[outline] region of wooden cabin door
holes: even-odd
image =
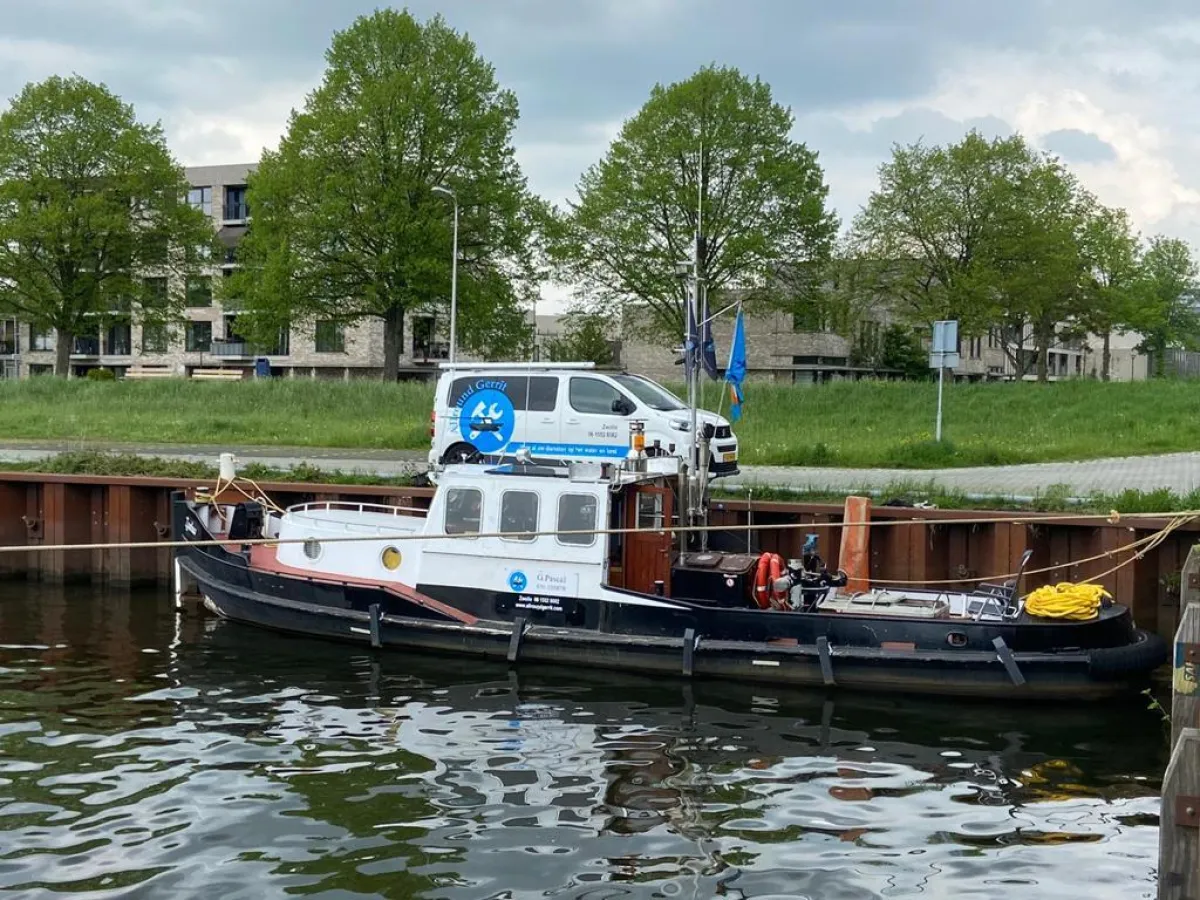
[[[626,508],[626,527],[644,530],[625,535],[624,587],[629,590],[654,594],[656,581],[662,580],[665,594],[670,595],[670,575],[673,534],[669,531],[645,530],[667,528],[673,523],[673,495],[669,488],[641,486],[635,489]]]

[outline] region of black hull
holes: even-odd
[[[198,585],[215,612],[229,619],[274,630],[386,648],[522,662],[529,661],[664,675],[792,685],[1010,699],[1066,700],[1099,699],[1142,688],[1150,672],[1167,659],[1165,644],[1157,636],[1133,630],[1126,610],[1111,614],[1093,630],[1060,622],[1037,626],[980,626],[967,647],[923,646],[927,639],[905,622],[913,649],[896,649],[843,639],[829,621],[839,617],[800,613],[691,609],[683,611],[605,604],[601,623],[562,624],[535,612],[514,622],[480,612],[495,605],[487,593],[466,604],[449,595],[439,599],[479,618],[460,622],[383,589],[250,570],[243,556],[218,549],[194,548],[179,551],[179,564]],[[736,628],[743,618],[773,621],[775,614],[793,622],[800,633],[789,639],[769,638],[751,628],[743,639],[731,639],[714,624],[721,620]],[[1087,650],[1043,647],[1055,630],[1059,636],[1088,637]],[[849,625],[885,634],[901,627],[880,617]],[[1011,636],[1000,651],[975,647],[992,633]],[[802,640],[811,628],[825,628],[824,639]]]

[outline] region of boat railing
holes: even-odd
[[[346,532],[357,531],[364,533],[378,532],[383,527],[345,521],[334,517],[324,517],[312,513],[331,512],[338,510],[363,513],[374,513],[391,516],[395,518],[420,518],[409,513],[426,513],[426,509],[414,507],[404,507],[362,502],[336,501],[316,501],[289,507],[286,511],[288,515],[301,514],[303,518],[326,525],[333,525]]]
[[[321,510],[328,511],[336,509],[341,509],[358,512],[379,512],[396,516],[405,516],[411,512],[427,512],[424,508],[410,507],[360,502],[340,501],[315,501],[292,506],[288,508],[286,512],[305,512],[311,510]]]

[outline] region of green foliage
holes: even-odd
[[[1141,276],[1141,248],[1138,236],[1134,233],[1125,210],[1108,208],[1096,203],[1087,213],[1082,237],[1083,251],[1088,264],[1083,286],[1083,306],[1078,317],[1080,330],[1100,335],[1102,342],[1101,378],[1106,381],[1110,378],[1111,360],[1110,343],[1112,332],[1127,330],[1139,315],[1138,310],[1145,300],[1144,281]]]
[[[794,122],[792,112],[774,101],[769,86],[734,69],[709,66],[682,82],[655,86],[641,110],[626,123],[602,160],[587,169],[578,186],[579,199],[557,220],[551,248],[564,282],[581,285],[583,307],[614,319],[637,307],[622,327],[673,339],[683,332],[686,285],[673,274],[677,262],[693,258],[699,202],[707,243],[700,267],[711,296],[727,289],[748,289],[750,306],[765,300],[785,305],[816,289],[820,264],[827,259],[838,222],[826,206],[827,189],[815,153],[790,137]]]
[[[930,378],[929,359],[923,345],[912,330],[893,323],[883,330],[879,363],[882,368],[900,370],[906,379],[923,380]]]
[[[93,368],[88,371],[86,376],[89,381],[97,382],[100,381],[115,381],[115,374],[111,369],[103,368]]]
[[[160,322],[183,307],[177,290],[161,297],[148,290],[141,275],[174,276],[176,281],[193,267],[196,247],[216,243],[209,220],[183,202],[189,187],[183,171],[171,158],[160,126],[138,124],[132,108],[106,89],[77,77],[53,77],[40,83],[27,85],[0,117],[0,312],[12,313],[41,329],[58,331],[56,374],[66,376],[73,337],[95,323],[95,317],[128,318],[135,302],[147,308],[150,317]]]
[[[245,301],[248,315],[238,322],[267,344],[280,325],[326,318],[344,322],[372,317],[385,321],[384,378],[395,380],[404,312],[430,311],[447,323],[451,280],[453,200],[432,190],[445,184],[456,193],[459,212],[458,327],[460,347],[494,356],[528,339],[524,312],[536,286],[537,223],[542,213],[516,163],[511,140],[518,115],[516,96],[498,86],[494,72],[469,39],[451,30],[439,15],[422,24],[406,12],[384,9],[360,18],[332,39],[323,81],[292,118],[279,150],[266,152],[248,184],[252,223],[238,253],[244,268],[228,287]]]
[[[1144,337],[1139,350],[1153,354],[1154,375],[1164,376],[1166,350],[1173,346],[1195,347],[1200,336],[1200,317],[1195,306],[1198,272],[1190,247],[1182,240],[1157,236],[1152,238],[1143,258],[1140,276],[1141,300],[1133,316],[1133,325]]]
[[[1088,265],[1082,245],[1088,211],[1095,203],[1057,160],[1036,152],[1019,136],[988,141],[973,131],[960,142],[947,147],[916,145],[894,148],[892,159],[880,168],[880,185],[853,224],[851,247],[860,272],[858,291],[885,297],[907,322],[923,325],[941,318],[958,319],[963,336],[975,336],[994,328],[1005,337],[1006,350],[1020,375],[1027,371],[1027,358],[1023,350],[1027,332],[1032,329],[1040,381],[1046,379],[1046,359],[1059,323],[1072,320],[1085,308],[1084,277]]]
[[[598,366],[610,366],[614,359],[613,347],[608,335],[607,323],[598,316],[575,312],[566,314],[563,321],[564,329],[560,336],[546,341],[545,349],[547,358],[551,361],[570,361],[593,362]]]

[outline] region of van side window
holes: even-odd
[[[482,515],[482,491],[471,488],[448,488],[446,494],[446,502],[444,522],[444,533],[449,534],[479,534]]]
[[[505,533],[504,540],[531,541],[535,539],[533,532],[538,531],[538,496],[534,491],[504,491],[501,498],[500,519],[500,532]]]
[[[589,378],[571,377],[569,388],[569,401],[572,408],[577,412],[591,414],[617,415],[613,408],[614,401],[624,398],[622,394],[611,386],[600,380]]]
[[[504,373],[500,375],[478,375],[457,378],[451,384],[447,400],[449,408],[458,408],[473,394],[483,390],[499,390],[507,397],[516,411],[551,412],[556,408],[558,389],[558,376],[532,376]]]
[[[596,527],[597,502],[592,495],[564,494],[559,497],[557,527],[557,531],[594,531]],[[560,534],[557,539],[563,544],[579,546],[592,546],[595,542],[595,533],[589,534]]]

